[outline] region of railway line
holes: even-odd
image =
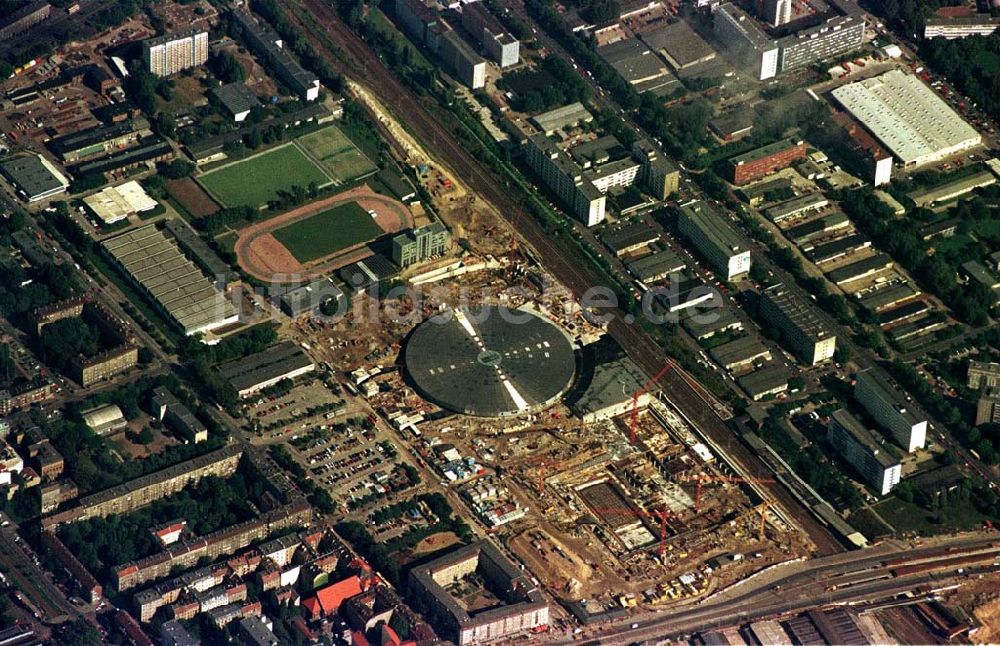
[[[299,24],[307,38],[318,51],[327,53],[329,62],[343,75],[362,79],[373,94],[397,116],[405,115],[406,123],[428,149],[452,169],[461,169],[461,176],[471,189],[494,206],[529,246],[533,247],[549,271],[578,297],[595,286],[605,284],[605,278],[591,265],[573,263],[565,257],[563,251],[500,181],[483,169],[478,159],[460,144],[449,130],[436,120],[421,101],[381,61],[368,45],[342,22],[334,9],[322,0],[302,0],[301,5],[324,31],[321,38],[314,31],[314,26],[297,12],[289,12],[289,17]],[[707,434],[749,473],[766,474],[766,466],[719,417],[715,409],[678,370],[669,370],[658,384],[677,407]],[[651,375],[657,374],[665,363],[665,352],[620,310],[610,311],[608,331],[632,359]],[[828,530],[780,484],[768,486],[768,491],[809,536],[821,554],[834,554],[845,549]],[[347,54],[354,66],[345,64],[338,49]]]

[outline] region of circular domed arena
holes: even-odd
[[[576,360],[571,340],[559,326],[536,313],[525,309],[512,310],[491,306],[456,308],[426,319],[415,329],[406,345],[404,359],[407,375],[421,396],[445,409],[466,415],[486,417],[507,417],[533,413],[554,404],[572,385],[576,370]]]

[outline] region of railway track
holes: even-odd
[[[433,155],[439,157],[453,170],[460,169],[462,178],[478,195],[492,204],[529,246],[533,247],[549,271],[578,297],[595,286],[606,284],[604,277],[589,264],[578,264],[566,259],[564,252],[511,194],[501,182],[483,169],[478,159],[460,144],[449,130],[436,120],[421,101],[381,61],[372,49],[341,21],[334,10],[322,0],[302,0],[301,5],[325,31],[322,38],[314,33],[311,25],[295,12],[288,13],[317,50],[326,52],[330,63],[344,75],[363,80],[373,95],[406,123]],[[659,386],[673,403],[707,434],[749,473],[767,474],[767,467],[720,418],[714,406],[692,386],[681,372],[670,369],[659,382]],[[619,310],[613,310],[607,330],[632,359],[651,375],[657,374],[668,359],[658,345]],[[768,491],[790,514],[824,555],[841,552],[845,549],[781,484],[768,486]],[[336,49],[346,54],[352,65],[344,64]]]

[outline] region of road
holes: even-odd
[[[453,169],[462,169],[460,175],[473,191],[492,204],[543,262],[546,269],[579,297],[595,286],[604,285],[606,281],[597,268],[588,263],[578,263],[565,257],[564,251],[523,207],[507,186],[484,168],[481,162],[455,139],[454,135],[429,112],[422,101],[388,70],[371,49],[342,22],[331,7],[321,0],[302,0],[302,5],[322,29],[320,34],[315,33],[313,22],[303,20],[298,12],[289,12],[289,17],[299,23],[308,39],[319,52],[326,52],[328,62],[344,75],[363,80],[372,93],[396,115],[404,115],[411,131],[425,144],[430,144],[440,160]],[[659,385],[674,405],[726,452],[739,469],[746,473],[759,476],[767,473],[766,466],[744,445],[679,370],[673,369],[665,374]],[[610,319],[608,331],[619,344],[649,375],[656,375],[670,360],[655,342],[620,310],[614,309],[607,312]],[[816,544],[821,554],[835,553],[844,549],[832,534],[781,485],[768,485],[767,491]],[[349,66],[341,60],[343,53],[353,63]]]
[[[1000,541],[995,533],[948,537],[931,545],[916,547],[909,543],[887,543],[860,553],[843,554],[783,565],[762,576],[751,577],[686,609],[672,608],[665,614],[642,619],[631,618],[584,633],[582,637],[596,637],[591,643],[630,643],[646,639],[678,637],[714,627],[723,627],[830,605],[874,601],[913,591],[923,585],[941,585],[961,576],[1000,571],[997,561],[1000,556]],[[954,559],[966,556],[979,556],[979,567],[967,566],[963,575],[958,575]],[[892,569],[904,564],[927,565],[927,571],[894,576]],[[555,644],[579,643],[579,636],[554,640]],[[886,561],[898,561],[890,566]]]

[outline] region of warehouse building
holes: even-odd
[[[931,311],[932,307],[927,301],[920,299],[894,308],[880,313],[877,317],[877,321],[883,329],[893,326],[896,326],[903,322],[912,320],[921,316]]]
[[[691,28],[686,21],[682,20],[645,33],[640,36],[645,43],[652,49],[661,53],[669,64],[678,72],[691,70],[715,59],[717,55],[714,49]]]
[[[832,413],[827,435],[827,441],[838,450],[842,458],[854,467],[864,480],[881,495],[886,495],[901,481],[901,463],[890,455],[869,430],[864,427],[854,416],[844,409],[839,409]]]
[[[103,174],[135,168],[161,161],[165,161],[174,157],[175,153],[171,144],[156,137],[151,137],[141,144],[112,154],[105,157],[83,162],[70,169],[74,176]]]
[[[168,237],[153,223],[132,230],[104,241],[102,245],[106,253],[146,292],[186,335],[208,332],[239,321],[239,313],[233,305],[193,263],[185,257],[174,240]]]
[[[908,283],[886,285],[860,295],[860,302],[863,307],[874,312],[879,312],[895,306],[920,295],[921,292]]]
[[[20,156],[9,158],[0,163],[0,170],[6,179],[11,182],[21,196],[29,202],[36,202],[56,195],[65,192],[69,186],[69,182],[52,163],[40,155],[25,154]]]
[[[705,311],[694,312],[682,321],[682,325],[696,340],[702,340],[710,338],[716,334],[728,331],[738,331],[743,329],[743,324],[731,309],[723,306]]]
[[[930,188],[920,189],[907,194],[917,207],[930,207],[956,199],[968,194],[977,189],[992,185],[997,182],[997,177],[987,169],[974,174]]]
[[[106,225],[113,224],[123,220],[127,220],[130,216],[151,211],[159,206],[158,202],[149,196],[138,182],[133,180],[117,186],[107,187],[82,199],[86,206],[98,219]]]
[[[918,78],[898,70],[893,70],[879,76],[852,83],[833,90],[831,94],[851,115],[861,123],[907,167],[932,163],[972,148],[981,144],[981,136],[930,88]]]
[[[600,233],[600,240],[618,257],[643,249],[659,239],[662,231],[658,225],[646,218],[633,221],[623,222],[609,227]]]
[[[236,123],[245,121],[253,108],[260,105],[258,98],[243,82],[233,82],[211,90],[212,94]]]
[[[869,277],[892,268],[894,261],[886,254],[879,252],[870,257],[836,269],[828,273],[828,278],[837,285],[841,286],[854,281]]]
[[[645,283],[651,283],[659,281],[686,268],[686,263],[679,255],[667,248],[660,248],[642,257],[625,261],[628,270],[634,277]]]
[[[281,37],[267,25],[256,21],[249,12],[242,9],[235,9],[232,14],[237,23],[241,26],[244,40],[258,57],[262,59],[276,77],[304,102],[318,100],[321,87],[319,79],[303,69],[299,63],[284,49]]]
[[[771,359],[771,352],[756,336],[745,336],[712,348],[709,353],[717,364],[730,371],[738,371],[748,367],[759,361],[767,361]]]
[[[628,37],[599,47],[596,52],[628,83],[639,93],[651,92],[658,96],[664,96],[680,85],[679,80],[672,74],[663,60],[640,40],[636,38]]]
[[[856,233],[818,245],[807,247],[803,249],[805,256],[816,265],[820,265],[834,261],[871,246],[871,241],[862,234]]]
[[[679,210],[678,227],[681,234],[687,238],[708,261],[712,268],[728,281],[746,275],[750,270],[751,265],[750,246],[747,240],[738,232],[708,203],[702,200],[697,200],[682,205]]]
[[[768,208],[765,212],[768,218],[776,224],[780,224],[786,220],[803,216],[810,213],[824,208],[829,205],[829,201],[822,193],[816,192],[797,197]]]
[[[767,397],[777,395],[788,390],[788,383],[789,375],[788,371],[783,365],[771,364],[739,377],[736,382],[750,397],[754,401],[759,401]]]
[[[112,434],[127,427],[128,424],[121,410],[117,405],[109,404],[82,413],[82,418],[89,430],[99,436],[103,436]]]
[[[394,236],[392,240],[392,261],[401,268],[405,268],[423,261],[446,254],[450,243],[450,234],[446,227],[438,220],[426,225]]]
[[[464,28],[477,39],[478,43],[501,68],[505,68],[515,65],[519,62],[519,41],[510,34],[490,11],[482,0],[462,5],[462,23]]]
[[[178,218],[171,218],[163,221],[164,230],[170,233],[188,257],[194,261],[220,288],[225,289],[237,275],[231,269],[207,243],[183,221]]]
[[[72,163],[92,156],[109,153],[138,143],[140,139],[152,133],[149,122],[143,118],[137,118],[107,125],[99,126],[53,139],[46,146],[63,161],[67,163]]]
[[[808,365],[814,365],[833,358],[836,347],[836,337],[821,317],[816,307],[800,292],[781,284],[777,284],[763,291],[761,297],[760,312],[765,321],[778,328],[789,347]]]
[[[887,430],[896,443],[910,453],[925,447],[928,421],[926,417],[920,414],[910,396],[902,392],[894,385],[876,368],[871,368],[857,374],[853,393],[855,398],[878,424]]]
[[[795,161],[806,158],[808,148],[805,142],[797,139],[786,139],[747,152],[730,158],[730,177],[733,184],[744,184],[759,179],[790,166]]]
[[[317,279],[305,285],[289,290],[280,297],[280,307],[285,314],[294,318],[307,314],[315,313],[320,306],[329,301],[334,300],[338,303],[336,312],[341,313],[346,312],[348,300],[341,283],[337,282],[331,277]]]
[[[589,123],[593,121],[593,116],[582,103],[576,102],[537,115],[531,118],[532,124],[548,137],[558,130],[565,130],[573,128],[583,123]]]
[[[244,358],[223,363],[217,367],[217,371],[233,388],[241,398],[246,397],[276,384],[285,379],[293,379],[314,370],[316,366],[312,359],[293,342],[287,341],[275,345],[263,351]]]
[[[805,245],[811,241],[848,227],[852,224],[849,218],[843,212],[839,211],[789,228],[783,231],[783,236],[800,246]]]

